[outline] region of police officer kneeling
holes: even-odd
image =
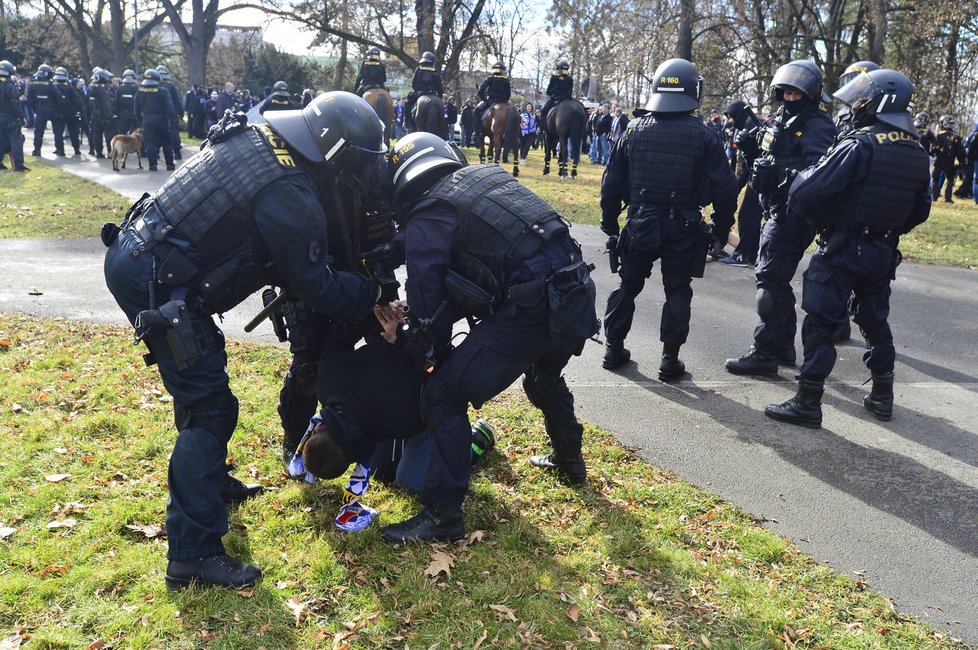
[[[801,330],[805,355],[796,396],[781,404],[768,405],[764,413],[774,419],[817,429],[822,424],[821,401],[824,381],[837,361],[832,332],[848,319],[847,301],[853,296],[854,319],[870,347],[863,359],[872,374],[872,392],[864,398],[864,406],[880,420],[892,419],[895,350],[888,322],[890,282],[899,263],[898,238],[928,219],[931,204],[928,155],[920,144],[908,110],[915,88],[903,74],[884,68],[861,74],[834,94],[837,99],[851,107],[855,131],[843,139],[825,159],[800,173],[791,186],[787,207],[796,216],[815,220],[820,235],[819,244],[804,275],[802,307],[807,313]]]
[[[386,527],[382,534],[394,541],[462,538],[464,527],[461,506],[468,490],[471,461],[471,428],[467,418],[468,404],[479,407],[525,374],[523,386],[529,401],[542,410],[554,453],[530,459],[533,465],[554,470],[570,483],[584,483],[587,473],[581,452],[583,430],[574,413],[573,398],[560,374],[572,355],[579,354],[587,337],[596,333],[595,288],[586,263],[564,220],[551,207],[496,165],[468,166],[458,147],[430,134],[418,132],[399,139],[388,163],[395,189],[394,206],[402,221],[407,269],[407,302],[417,323],[426,323],[427,334],[415,343],[414,356],[431,371],[422,396],[422,407],[431,441],[431,457],[426,476],[422,513],[406,521]],[[478,319],[462,343],[449,352],[452,324],[465,316]]]
[[[321,312],[337,319],[368,311],[376,302],[393,300],[394,288],[361,275],[334,271],[327,260],[326,222],[320,198],[351,188],[359,192],[373,180],[385,153],[382,124],[365,101],[347,92],[322,94],[303,110],[266,113],[267,124],[249,126],[230,119],[214,128],[203,148],[151,196],[147,194],[131,208],[120,228],[107,223],[102,236],[109,249],[104,263],[107,286],[149,349],[146,361],[158,365],[166,389],[172,394],[178,435],[170,458],[168,481],[170,495],[166,521],[169,545],[166,584],[174,590],[192,583],[239,588],[260,579],[261,569],[226,555],[221,539],[228,529],[225,503],[251,494],[227,474],[226,449],[237,422],[238,402],[228,386],[224,335],[211,318],[232,308],[264,285],[279,285]]]
[[[602,366],[610,370],[626,364],[631,354],[623,345],[632,323],[636,297],[642,290],[656,260],[660,260],[665,299],[662,310],[660,336],[664,348],[658,377],[666,382],[683,376],[686,368],[677,355],[688,337],[692,295],[691,278],[703,276],[707,247],[700,207],[713,203],[716,213],[731,223],[736,206],[737,180],[728,163],[720,136],[691,113],[699,106],[702,79],[693,63],[679,58],[663,62],[654,73],[655,87],[646,109],[649,114],[629,124],[627,132],[615,143],[601,185],[602,231],[609,236],[608,249],[619,253],[621,285],[609,296],[605,318],[607,345]],[[629,206],[625,226],[621,230],[618,220],[623,204]]]

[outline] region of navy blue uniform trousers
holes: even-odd
[[[791,214],[774,219],[768,219],[762,228],[758,256],[755,268],[755,279],[758,292],[758,313],[761,319],[754,332],[754,348],[773,356],[793,360],[795,356],[794,340],[797,327],[797,319],[795,311],[795,298],[791,283],[806,249],[814,241],[815,227],[805,220]]]
[[[187,302],[203,354],[189,368],[178,370],[163,332],[154,330],[144,339],[155,357],[164,386],[174,399],[175,426],[179,432],[169,461],[168,480],[170,497],[166,508],[166,524],[169,546],[167,558],[177,560],[210,556],[225,551],[221,539],[228,529],[227,514],[220,493],[226,474],[227,445],[236,425],[238,412],[237,400],[229,388],[224,336],[211,317],[191,296]],[[133,325],[138,313],[150,308],[150,288],[155,282],[155,263],[151,254],[144,254],[134,259],[128,254],[142,243],[129,230],[123,230],[107,252],[104,267],[107,286]],[[171,300],[171,291],[158,282],[155,286],[155,308]]]
[[[857,235],[852,238],[843,249],[826,258],[821,247],[812,257],[808,268],[804,274],[802,306],[806,313],[802,331],[805,359],[800,372],[801,378],[820,383],[832,372],[837,356],[832,337],[834,332],[848,321],[850,311],[849,302],[852,295],[853,318],[870,346],[862,359],[873,374],[884,374],[893,371],[895,360],[895,350],[891,331],[887,321],[889,313],[890,282],[894,274],[897,257],[893,246],[877,236],[861,238]]]
[[[147,154],[151,168],[157,168],[160,148],[162,148],[167,167],[173,166],[174,156],[171,137],[168,130],[168,123],[165,115],[148,113],[143,115],[142,121],[144,148]]]

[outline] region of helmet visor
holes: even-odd
[[[869,102],[882,93],[882,89],[864,72],[860,72],[854,79],[834,93],[834,97],[854,110]]]
[[[369,192],[381,167],[386,161],[387,149],[383,144],[381,149],[375,151],[362,148],[348,143],[334,164],[337,171],[337,180],[341,184],[360,194],[365,194]]]

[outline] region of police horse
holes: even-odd
[[[545,162],[543,174],[547,175],[550,171],[550,162],[554,153],[558,153],[558,176],[562,179],[567,176],[568,152],[572,155],[573,164],[570,176],[576,179],[580,160],[582,143],[587,117],[587,112],[583,104],[575,99],[565,99],[551,109],[548,113],[545,126]]]
[[[412,110],[413,117],[416,131],[428,132],[443,138],[446,134],[444,107],[441,98],[435,95],[422,95],[417,100]]]
[[[520,122],[518,109],[507,102],[497,102],[490,106],[481,122],[481,130],[482,136],[479,143],[479,155],[480,163],[485,163],[487,159],[486,152],[486,136],[490,137],[489,161],[500,165],[500,156],[504,164],[508,162],[509,153],[513,153],[513,167],[512,176],[519,177],[519,148]]]
[[[385,144],[389,145],[392,134],[392,130],[394,114],[394,108],[393,101],[389,93],[386,89],[378,87],[374,87],[364,92],[363,98],[374,110],[380,119],[384,126],[384,134]]]

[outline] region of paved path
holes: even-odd
[[[601,348],[590,343],[581,357],[574,359],[566,371],[582,418],[611,430],[636,453],[762,518],[768,527],[792,539],[807,553],[849,575],[859,572],[871,587],[892,598],[900,610],[920,616],[966,641],[978,644],[978,425],[975,418],[978,390],[978,272],[904,263],[893,286],[891,323],[897,343],[896,406],[892,423],[877,423],[860,406],[868,375],[861,362],[862,348],[854,342],[843,346],[824,398],[824,428],[815,431],[772,422],[761,414],[764,404],[789,398],[795,387],[790,371],[768,380],[739,379],[722,370],[723,359],[746,351],[755,320],[752,272],[713,264],[696,283],[690,343],[681,352],[691,375],[673,386],[655,380],[659,354],[658,325],[662,294],[657,270],[640,298],[629,346],[636,361],[615,374],[600,369]],[[13,310],[124,324],[101,279],[102,244],[94,240],[0,240],[0,310]],[[108,163],[63,161],[64,168],[135,197],[165,177],[131,170],[114,175]],[[602,306],[614,284],[600,253],[605,238],[594,228],[574,226],[589,258],[600,265],[596,277]],[[224,325],[230,337],[243,337],[242,325],[259,307],[255,299],[230,314]],[[272,341],[270,327],[262,327],[257,340]]]

